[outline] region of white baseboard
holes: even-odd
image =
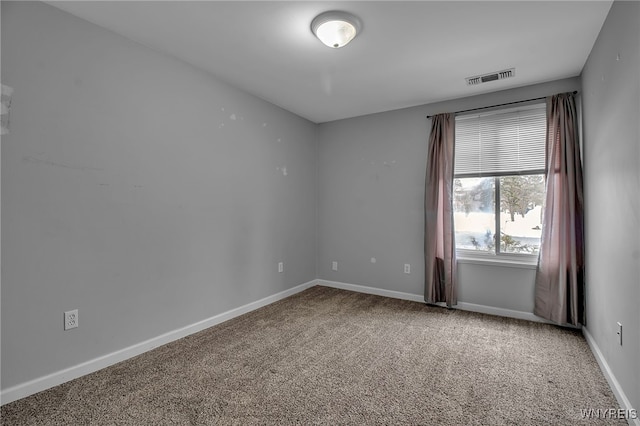
[[[163,345],[195,333],[280,300],[305,290],[316,285],[317,281],[313,280],[306,283],[222,313],[190,325],[172,331],[131,346],[48,375],[0,391],[0,403],[5,404],[25,397],[50,388],[133,357]]]
[[[582,332],[590,348],[596,359],[616,398],[621,409],[626,410],[630,410],[635,408],[640,411],[640,407],[633,407],[612,371],[599,347],[586,327],[582,327]],[[628,419],[628,424],[631,426],[640,426],[640,418]]]
[[[424,296],[420,294],[414,294],[395,291],[359,285],[323,280],[319,279],[316,283],[319,285],[347,290],[357,292],[382,296],[387,297],[424,303]],[[463,302],[459,302],[453,307],[456,309],[494,315],[504,317],[523,319],[538,322],[549,322],[532,313],[469,303]],[[443,303],[441,306],[445,306]]]
[[[552,323],[540,317],[539,317],[532,313],[508,309],[475,304],[463,302],[458,302],[455,308],[462,310],[499,316],[504,317],[527,320],[529,321],[547,323]]]
[[[325,280],[317,280],[317,285],[318,285],[352,291],[361,293],[381,296],[424,303],[424,299],[423,295],[414,294],[395,291],[371,287],[353,284]]]

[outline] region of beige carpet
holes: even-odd
[[[100,371],[1,407],[2,425],[95,425],[340,424],[365,425],[424,424],[474,425],[608,424],[615,420],[581,420],[581,409],[619,408],[581,333],[549,325],[427,306],[423,304],[315,286],[299,294]]]

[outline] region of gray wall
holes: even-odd
[[[42,3],[2,3],[2,81],[15,89],[11,114],[11,133],[2,139],[2,389],[7,388],[129,346],[314,279],[315,275],[316,125],[223,83],[184,63],[154,51]],[[80,328],[63,332],[63,311],[78,308]],[[276,272],[279,260],[285,262],[285,273]]]
[[[587,328],[593,337],[634,408],[640,408],[640,181],[640,3],[615,1],[585,67],[582,75],[584,92],[583,125],[584,139],[586,226]],[[623,347],[618,344],[616,332],[618,320],[623,324]]]
[[[561,92],[571,91],[580,89],[580,81],[578,77],[547,83],[433,104],[322,124],[319,126],[318,243],[318,276],[322,279],[366,286],[414,294],[423,294],[424,279],[423,242],[423,207],[427,146],[430,123],[426,116],[441,112],[462,110],[546,96]],[[463,263],[459,265],[459,301],[532,313],[534,270],[496,265]],[[412,265],[411,274],[403,274],[404,263]],[[338,272],[331,269],[332,261],[338,261]]]

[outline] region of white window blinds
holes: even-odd
[[[455,123],[455,167],[454,172],[456,177],[498,176],[539,173],[545,170],[546,104],[536,104],[523,107],[507,109],[479,114],[457,116]]]

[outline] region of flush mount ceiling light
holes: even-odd
[[[318,39],[327,46],[333,48],[339,48],[344,46],[352,40],[361,29],[361,23],[358,18],[348,13],[340,11],[329,11],[321,14],[314,18],[311,24],[311,29]]]

